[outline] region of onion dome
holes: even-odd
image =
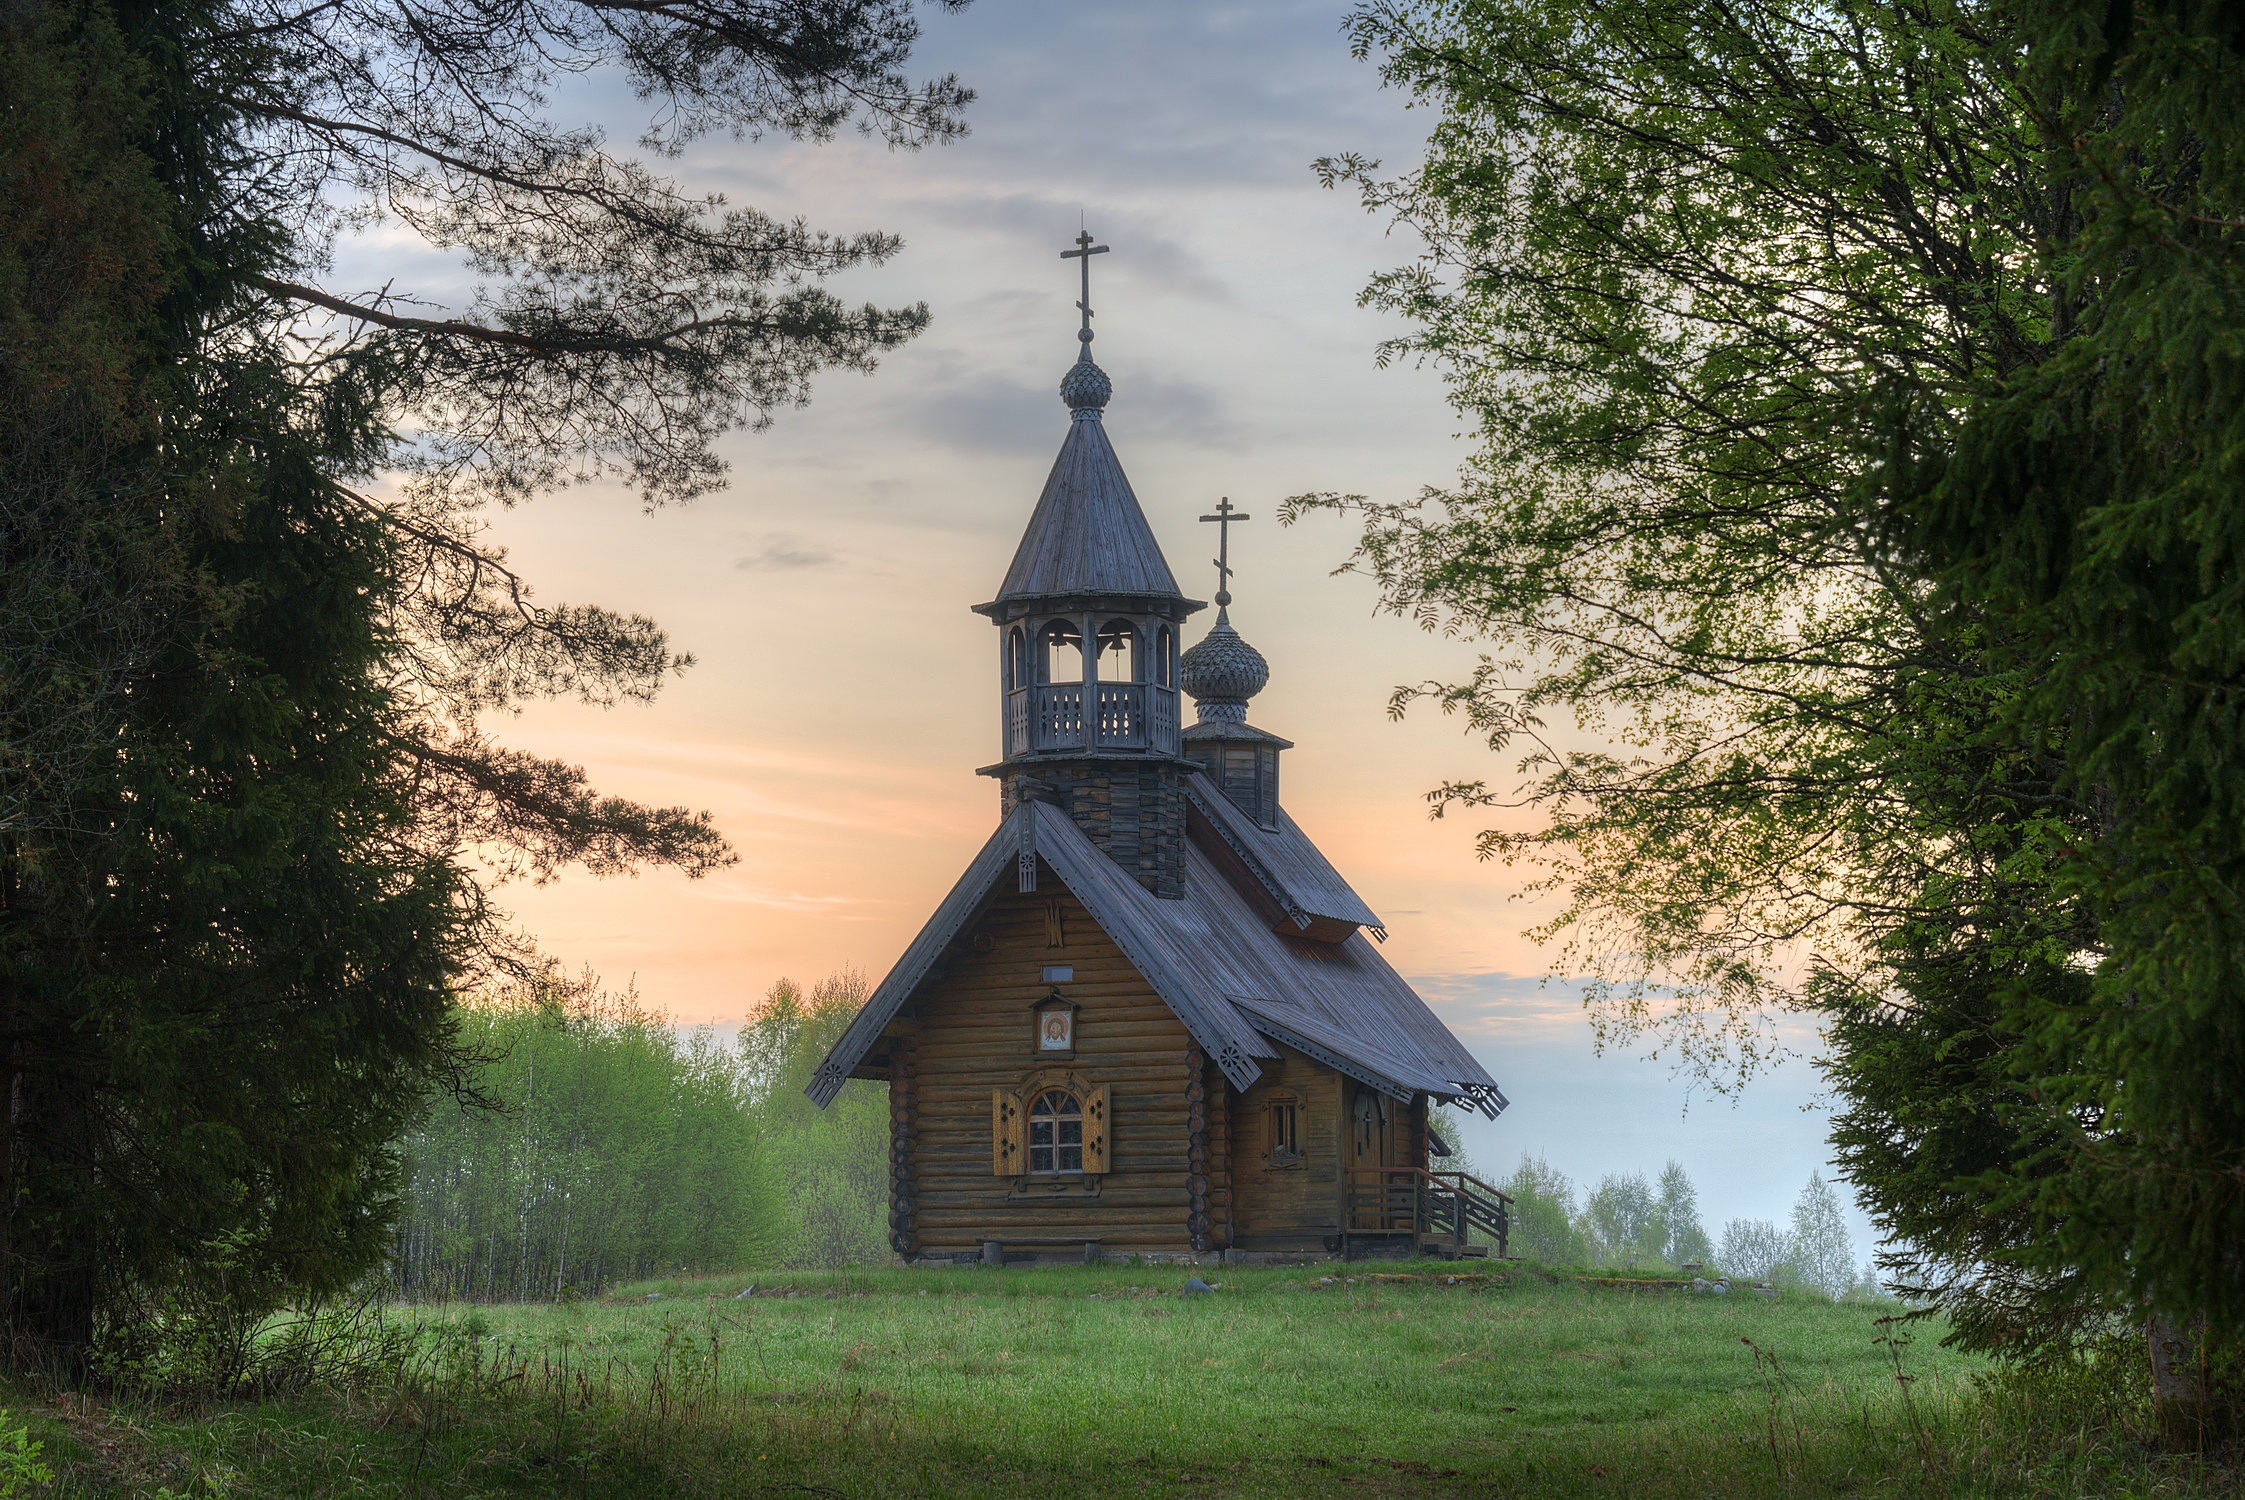
[[[1059,388],[1062,401],[1079,417],[1098,417],[1111,396],[1112,389],[1109,377],[1091,358],[1087,341],[1079,358],[1064,375]],[[1088,329],[1084,336],[1088,340]]]
[[[1202,640],[1181,654],[1179,663],[1181,687],[1195,700],[1200,722],[1226,721],[1244,724],[1247,701],[1267,685],[1270,668],[1261,654],[1242,639],[1228,621],[1228,610],[1220,608],[1216,623]]]

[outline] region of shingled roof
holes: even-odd
[[[1493,1118],[1507,1103],[1494,1081],[1360,932],[1336,944],[1276,934],[1263,914],[1268,891],[1239,889],[1225,870],[1240,863],[1201,846],[1200,833],[1188,841],[1184,899],[1157,899],[1106,857],[1068,817],[1043,803],[1026,803],[1017,807],[986,844],[817,1071],[806,1093],[823,1107],[870,1051],[888,1023],[931,975],[944,949],[1023,863],[1066,886],[1166,1003],[1236,1089],[1247,1089],[1260,1077],[1260,1060],[1278,1056],[1272,1043],[1284,1043],[1399,1099],[1417,1093],[1470,1102]]]
[[[997,599],[1071,595],[1180,596],[1180,592],[1106,434],[1098,409],[1078,409],[998,594]]]
[[[1365,928],[1384,939],[1385,926],[1281,807],[1274,830],[1260,827],[1221,792],[1196,780],[1185,785],[1188,801],[1242,860],[1280,910],[1304,928],[1316,917]]]

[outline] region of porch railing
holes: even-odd
[[[1349,1169],[1344,1176],[1343,1235],[1414,1236],[1414,1249],[1430,1249],[1453,1256],[1465,1254],[1477,1229],[1493,1241],[1493,1253],[1500,1258],[1506,1255],[1511,1199],[1507,1194],[1470,1174],[1410,1168]]]

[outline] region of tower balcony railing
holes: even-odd
[[[1096,684],[1090,713],[1086,714],[1086,686],[1076,683],[1031,686],[1008,692],[1006,710],[1006,751],[1007,755],[1068,750],[1126,749],[1177,752],[1180,747],[1178,695],[1176,689],[1149,683],[1101,682]]]

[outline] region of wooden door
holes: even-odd
[[[1390,1233],[1408,1231],[1416,1221],[1415,1181],[1394,1175],[1405,1138],[1409,1133],[1403,1105],[1370,1086],[1357,1085],[1351,1097],[1347,1129],[1349,1228],[1359,1232]]]
[[[1378,1090],[1359,1084],[1354,1090],[1349,1119],[1349,1164],[1352,1169],[1369,1170],[1395,1166],[1393,1152],[1397,1135],[1396,1104]]]

